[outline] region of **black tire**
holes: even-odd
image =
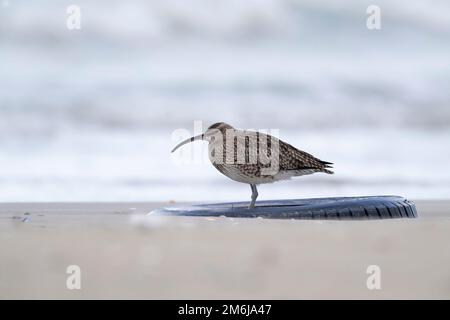
[[[417,212],[414,203],[402,197],[396,196],[374,196],[372,197],[344,197],[288,200],[258,201],[254,209],[248,209],[248,202],[209,204],[194,205],[186,207],[170,207],[158,209],[151,212],[151,214],[158,215],[185,216],[210,217],[217,217],[221,216],[238,218],[255,218],[259,217],[277,219],[314,219],[337,220],[357,220],[380,219],[411,218],[417,218]]]

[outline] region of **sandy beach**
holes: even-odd
[[[155,218],[145,214],[165,203],[86,203],[46,204],[42,203],[0,204],[0,298],[55,298],[70,299],[89,298],[185,299],[206,298],[262,299],[347,298],[389,299],[398,298],[441,299],[450,298],[450,253],[447,246],[450,241],[450,226],[449,201],[416,201],[420,219],[370,221],[324,221],[173,217]],[[369,265],[379,265],[381,272],[381,290],[369,290],[366,285],[367,275],[366,270]],[[66,286],[68,265],[78,265],[81,270],[81,290],[69,290]]]

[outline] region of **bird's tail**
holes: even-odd
[[[323,161],[320,162],[324,165],[323,166],[322,172],[329,174],[334,174],[334,172],[330,170],[327,169],[332,169],[333,167],[333,163],[324,161]]]

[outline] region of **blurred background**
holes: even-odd
[[[335,176],[318,174],[260,188],[260,199],[353,195],[396,194],[416,199],[450,198],[450,63],[450,2],[443,0],[428,1],[302,0],[152,0],[116,1],[112,0],[34,1],[0,0],[0,201],[184,201],[249,200],[250,188],[222,176],[206,161],[178,164],[169,151],[179,141],[171,134],[180,127],[193,132],[195,121],[202,121],[205,127],[221,120],[239,128],[278,129],[280,138],[324,160],[335,163]],[[373,3],[381,8],[381,30],[367,30],[367,7]],[[81,8],[81,30],[69,30],[66,26],[68,6],[74,4]],[[199,142],[195,153],[205,158],[206,145]]]

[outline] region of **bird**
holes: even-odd
[[[334,174],[332,162],[323,161],[304,151],[300,150],[289,144],[269,134],[256,131],[236,129],[227,123],[219,122],[212,125],[203,133],[192,137],[181,142],[173,148],[172,153],[182,146],[188,143],[201,140],[208,142],[208,153],[209,159],[215,168],[224,175],[233,180],[239,182],[249,184],[252,192],[249,209],[254,209],[258,195],[257,185],[290,179],[294,177],[307,175],[319,172],[327,174]]]

